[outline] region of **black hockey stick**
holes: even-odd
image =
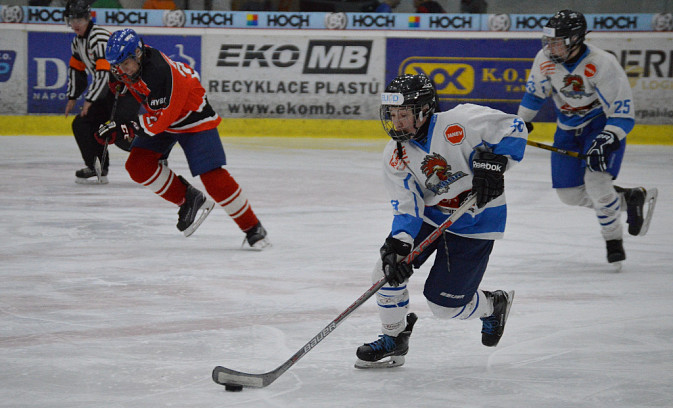
[[[100,184],[102,177],[102,165],[104,164],[108,154],[108,144],[109,138],[110,137],[106,136],[100,161],[96,156],[94,163],[94,169],[96,173],[97,178]],[[121,92],[121,85],[117,85],[115,89],[115,96],[113,104],[111,111],[110,118],[108,122],[113,122],[115,114],[120,92]]]
[[[387,282],[385,277],[374,284],[353,303],[309,341],[290,358],[277,368],[269,372],[258,374],[245,373],[220,366],[214,367],[212,377],[215,382],[221,385],[238,388],[242,387],[261,388],[270,385],[325,338],[354,311],[363,304]],[[449,227],[476,203],[476,195],[468,198],[449,218],[440,225],[404,259],[405,263],[409,264],[417,257]]]
[[[551,151],[560,154],[572,157],[583,160],[585,160],[587,156],[579,152],[562,149],[552,146],[529,140],[526,141],[528,145]]]

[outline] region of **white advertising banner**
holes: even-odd
[[[301,35],[266,35],[262,32],[257,35],[226,35],[208,32],[203,37],[202,81],[212,105],[224,118],[291,118],[314,119],[378,119],[379,96],[384,86],[385,40],[383,36],[361,37],[346,37],[323,35],[306,32]]]
[[[26,84],[27,80],[27,69],[26,65],[27,57],[26,32],[22,30],[2,30],[0,37],[0,114],[26,114],[27,110],[27,88]]]
[[[604,37],[591,39],[590,43],[614,54],[627,74],[631,84],[635,105],[636,124],[642,124],[673,125],[673,36],[651,34],[646,37],[636,36],[616,41],[612,38]]]

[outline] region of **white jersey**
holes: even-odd
[[[394,237],[408,242],[416,236],[424,221],[436,225],[441,224],[471,191],[473,174],[471,160],[476,150],[486,150],[508,157],[508,168],[523,158],[526,143],[527,133],[524,122],[517,116],[486,107],[470,104],[461,104],[451,110],[435,114],[431,117],[427,138],[422,144],[413,140],[399,143],[393,140],[388,143],[384,151],[384,173],[385,185],[390,197],[394,213],[392,232]],[[504,194],[490,202],[483,208],[468,212],[450,227],[449,231],[458,235],[484,239],[501,239],[505,228],[506,214],[506,203]],[[401,159],[398,145],[402,148]]]
[[[546,99],[551,96],[556,108],[559,128],[567,130],[582,128],[594,118],[603,114],[608,118],[605,129],[614,133],[622,140],[633,127],[635,108],[633,104],[632,91],[626,74],[613,55],[587,43],[587,49],[576,62],[569,64],[556,63],[550,60],[542,49],[537,53],[526,85],[526,92],[520,106],[518,113],[526,122],[532,121]]]

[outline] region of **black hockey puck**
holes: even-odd
[[[225,384],[225,390],[227,391],[234,392],[238,392],[243,390],[243,386],[238,384]]]

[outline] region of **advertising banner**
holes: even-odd
[[[447,110],[461,103],[474,103],[491,107],[510,113],[516,113],[525,90],[525,85],[533,60],[541,45],[538,39],[458,39],[388,38],[387,49],[386,84],[396,76],[404,74],[426,74],[436,85],[441,109]],[[552,121],[555,117],[550,102],[546,104],[536,118],[536,121]]]
[[[619,42],[608,38],[592,38],[589,42],[615,55],[625,71],[631,84],[635,104],[636,124],[673,124],[673,38],[653,36],[649,38],[629,38]]]
[[[47,32],[28,32],[28,113],[63,113],[67,99],[68,62],[71,56],[70,44],[75,33]],[[145,42],[163,52],[172,59],[185,63],[199,70],[201,66],[201,36],[155,35],[140,35]],[[83,97],[79,98],[78,107],[83,103]]]
[[[210,102],[223,117],[246,118],[362,119],[378,119],[379,95],[382,91],[385,41],[382,37],[349,39],[314,35],[298,36],[229,36],[207,33],[204,37],[204,48],[202,82],[206,88]]]
[[[0,38],[0,113],[11,114],[26,114],[26,69],[25,65],[26,57],[25,53],[26,47],[26,32],[17,30],[8,30],[3,32]]]
[[[382,30],[424,31],[527,31],[539,32],[551,16],[546,14],[448,14],[384,13],[304,12],[207,11],[203,10],[178,10],[114,9],[96,8],[91,10],[98,24],[116,26],[139,27],[204,27],[227,28],[284,29]],[[624,14],[586,14],[588,29],[592,31],[607,31],[611,32],[626,31],[673,31],[673,13],[626,13]],[[62,7],[15,6],[0,6],[0,22],[13,23],[64,24]]]

